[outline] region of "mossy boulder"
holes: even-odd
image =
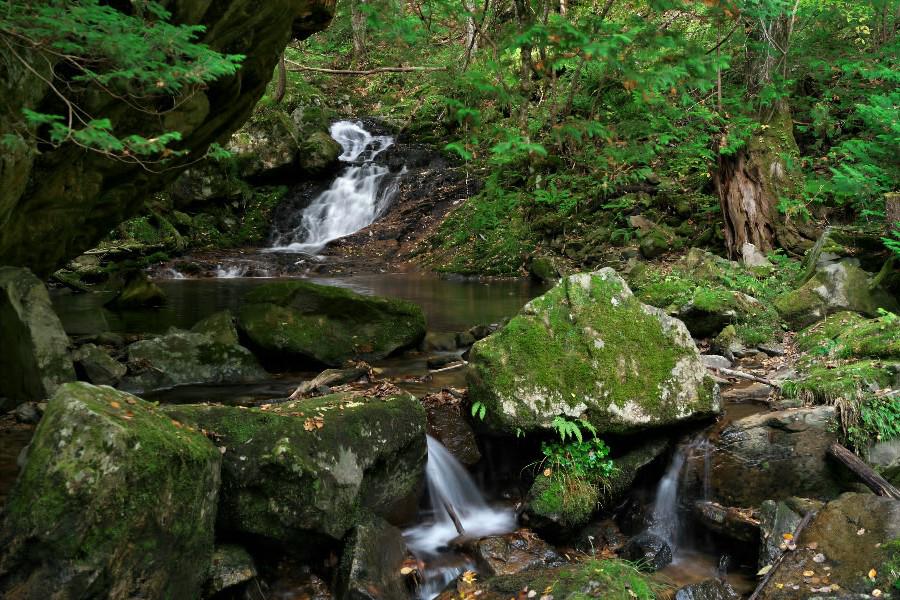
[[[327,131],[318,131],[313,133],[302,142],[299,149],[299,163],[304,172],[315,175],[323,173],[336,164],[340,155],[343,151],[339,143],[332,138]]]
[[[551,530],[556,529],[572,530],[586,524],[599,506],[600,493],[596,484],[583,478],[569,477],[562,473],[553,473],[549,476],[541,473],[536,478],[527,496],[527,515],[529,523],[535,528]]]
[[[304,281],[285,281],[261,286],[245,296],[238,317],[238,325],[242,334],[252,346],[268,356],[282,360],[292,359],[338,367],[349,359],[374,360],[383,358],[398,350],[416,346],[425,336],[425,319],[422,310],[416,305],[403,300],[361,295],[343,288],[318,285]]]
[[[239,338],[234,316],[230,310],[224,310],[213,314],[205,318],[198,322],[191,328],[191,332],[205,334],[209,336],[212,340],[218,343],[228,345],[234,345],[239,343]]]
[[[874,272],[880,269],[881,265],[887,258],[888,252],[881,240],[884,232],[878,228],[866,228],[854,226],[829,226],[824,230],[814,246],[807,253],[803,262],[803,267],[800,280],[805,282],[812,278],[818,270],[846,259],[853,259],[861,262],[863,268]]]
[[[808,326],[797,334],[796,341],[797,347],[802,351],[820,355],[829,354],[835,345],[834,340],[846,329],[866,321],[865,317],[856,312],[848,311],[842,311],[828,316],[812,325]]]
[[[252,178],[275,174],[291,167],[297,159],[299,140],[299,133],[294,123],[288,114],[276,108],[256,112],[250,121],[231,137],[226,147],[231,153],[239,175],[244,178]]]
[[[115,387],[127,373],[127,367],[113,358],[105,349],[91,343],[81,345],[72,355],[79,378],[96,385],[107,385]]]
[[[209,384],[242,383],[264,379],[267,375],[254,356],[247,348],[234,343],[222,343],[215,334],[187,332],[173,329],[165,335],[136,342],[126,348],[130,373],[122,380],[121,387],[129,391],[140,392],[186,384]]]
[[[624,281],[611,268],[569,276],[544,295],[529,302],[507,326],[472,346],[469,369],[470,400],[486,405],[488,425],[508,432],[548,429],[556,416],[587,419],[600,433],[637,431],[715,415],[720,409],[718,390],[701,362],[696,346],[683,323],[660,310],[637,301]]]
[[[0,596],[11,598],[165,598],[193,600],[199,597],[213,550],[213,526],[215,521],[222,458],[218,449],[198,431],[175,422],[154,405],[125,393],[80,382],[63,385],[50,401],[31,443],[23,470],[8,499],[4,523],[0,527]]]
[[[10,267],[0,267],[0,397],[6,396],[15,403],[43,400],[50,397],[60,384],[76,379],[73,364],[68,352],[69,341],[58,317],[54,311],[46,288],[43,283],[26,269]],[[0,399],[0,409],[4,408]]]
[[[106,304],[110,307],[117,309],[132,309],[163,306],[166,301],[166,295],[158,285],[142,272],[133,272],[127,279],[124,286],[111,301]]]
[[[184,405],[165,408],[171,418],[204,429],[214,436],[224,453],[223,478],[219,517],[222,532],[257,536],[289,546],[304,537],[338,540],[371,513],[386,515],[410,496],[422,477],[426,457],[425,436],[425,412],[417,399],[397,391],[397,395],[381,398],[342,394],[284,403],[259,409],[210,405]]]
[[[879,308],[897,311],[898,305],[897,300],[880,287],[873,284],[870,274],[864,271],[852,260],[844,260],[818,269],[812,277],[797,289],[786,293],[775,299],[774,305],[781,317],[791,326],[799,329],[812,324],[831,314],[844,311],[854,311],[869,316],[876,316]]]

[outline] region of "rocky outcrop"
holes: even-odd
[[[236,75],[223,77],[181,99],[162,117],[139,110],[110,95],[94,93],[76,99],[86,114],[112,117],[117,134],[141,133],[148,137],[162,130],[180,132],[183,138],[178,147],[187,153],[173,160],[162,174],[131,162],[110,160],[98,153],[87,152],[71,143],[37,152],[37,136],[0,155],[0,264],[26,266],[43,277],[96,243],[118,224],[140,211],[149,195],[174,180],[185,167],[204,155],[210,143],[229,137],[248,117],[270,81],[280,54],[291,38],[302,39],[327,26],[334,12],[334,0],[273,0],[261,3],[248,0],[170,0],[162,2],[177,23],[204,25],[206,29],[200,40],[218,51],[247,55]],[[51,102],[54,94],[35,72],[26,69],[9,56],[0,62],[0,98],[16,98],[20,103],[0,103],[0,135],[19,128],[26,129],[22,123],[21,107],[36,109]],[[26,56],[26,61],[40,65],[46,64],[40,56]]]
[[[532,532],[524,529],[512,533],[490,536],[476,540],[470,544],[472,554],[479,572],[489,576],[510,575],[527,571],[562,566],[566,562],[552,547]]]
[[[611,268],[567,277],[546,294],[531,301],[505,328],[475,344],[471,350],[470,399],[487,407],[487,424],[509,432],[548,429],[555,416],[587,419],[600,433],[638,431],[710,416],[719,413],[718,390],[703,365],[694,342],[683,323],[659,309],[640,303],[626,284]]]
[[[58,318],[53,309],[47,290],[42,282],[27,270],[9,267],[0,267],[0,408],[4,408],[2,396],[6,396],[14,403],[43,400],[50,397],[60,384],[76,379],[73,364],[68,352],[69,341]]]
[[[355,527],[347,541],[338,574],[338,597],[342,600],[394,599],[399,600],[410,597],[400,571],[406,555],[406,546],[400,531],[377,516],[364,521]]]
[[[426,456],[424,411],[416,399],[396,390],[396,395],[380,398],[346,393],[250,409],[217,405],[174,405],[165,409],[173,419],[204,429],[216,439],[224,459],[219,521],[222,532],[254,535],[295,548],[297,538],[311,541],[318,536],[337,541],[371,513],[387,514],[411,494],[422,477]]]
[[[224,545],[216,547],[211,560],[210,575],[205,587],[205,597],[213,596],[223,590],[243,584],[251,580],[257,576],[257,569],[252,557],[243,547],[234,545]]]
[[[740,600],[741,596],[726,582],[718,579],[708,579],[701,582],[688,585],[677,590],[675,596],[675,600]]]
[[[770,578],[770,582],[758,596],[762,600],[800,600],[824,594],[842,598],[875,597],[886,597],[891,593],[897,577],[896,566],[900,557],[900,501],[867,494],[848,493],[830,502],[820,510],[795,542],[796,550],[787,553]]]
[[[319,285],[297,280],[268,284],[255,289],[245,296],[238,317],[240,331],[252,347],[274,360],[325,364],[329,366],[340,366],[349,359],[376,360],[385,357],[398,350],[414,346],[425,336],[425,317],[420,307],[407,301],[358,294],[343,288]]]
[[[81,382],[63,385],[50,402],[28,450],[24,468],[7,501],[5,519],[0,529],[0,596],[7,598],[165,598],[193,600],[199,597],[213,550],[213,535],[222,460],[219,450],[199,432],[175,422],[152,404],[107,387],[95,387]]]
[[[123,287],[107,305],[115,309],[137,309],[163,306],[166,301],[166,296],[160,287],[151,280],[141,270],[131,274]]]

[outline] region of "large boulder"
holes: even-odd
[[[529,302],[502,330],[476,343],[471,350],[469,379],[470,399],[486,406],[488,424],[509,432],[549,429],[554,418],[561,415],[586,419],[600,432],[629,432],[674,424],[717,414],[720,409],[717,387],[707,373],[692,338],[682,322],[636,300],[625,282],[610,268],[566,277],[546,294]]]
[[[855,260],[847,259],[819,268],[802,286],[775,299],[774,306],[783,319],[794,328],[801,328],[812,324],[831,314],[849,310],[876,317],[879,308],[898,310],[897,300],[884,290],[873,284],[871,275],[860,268]]]
[[[40,276],[48,275],[67,261],[94,246],[117,225],[144,209],[147,197],[173,181],[184,169],[202,159],[211,143],[225,139],[247,119],[265,91],[282,51],[291,38],[303,39],[327,26],[335,11],[335,2],[322,0],[227,0],[215,1],[172,0],[164,3],[177,23],[203,26],[198,40],[219,51],[246,56],[235,74],[224,76],[206,86],[200,86],[175,103],[162,115],[90,86],[85,94],[74,93],[73,101],[88,114],[112,118],[117,135],[141,134],[147,138],[169,130],[182,133],[177,149],[185,153],[168,161],[164,169],[148,169],[140,161],[116,161],[99,152],[87,152],[71,141],[54,148],[40,147],[34,126],[27,123],[21,108],[37,110],[59,99],[50,87],[53,55],[26,52],[24,60],[15,60],[6,48],[0,50],[0,97],[20,100],[0,105],[0,137],[25,131],[19,142],[0,154],[0,264],[27,266]],[[75,74],[56,68],[57,86],[68,89]],[[135,10],[130,3],[117,3],[124,10]]]
[[[244,304],[239,311],[238,324],[241,332],[252,346],[265,354],[283,361],[291,358],[333,366],[340,366],[349,359],[375,360],[383,358],[398,350],[414,346],[425,336],[425,319],[421,309],[414,304],[403,300],[361,295],[344,288],[318,285],[304,281],[285,281],[259,286],[244,297]]]
[[[5,518],[0,530],[0,596],[7,598],[54,598],[62,600],[88,598],[167,598],[191,600],[198,598],[210,563],[222,459],[219,450],[199,432],[175,422],[152,404],[107,387],[95,387],[85,383],[70,383],[61,387],[50,401],[31,443],[23,470],[8,499]]]
[[[378,517],[373,517],[362,522],[353,529],[347,541],[338,574],[338,597],[342,600],[400,600],[410,597],[401,574],[401,568],[407,552],[401,531]]]
[[[186,384],[209,384],[240,383],[264,379],[267,375],[249,350],[235,343],[222,343],[221,337],[213,333],[199,333],[173,330],[164,335],[136,342],[127,347],[127,351],[130,374],[123,378],[121,388],[138,393],[151,390]]]
[[[835,498],[843,490],[839,474],[827,458],[827,449],[836,439],[835,425],[836,413],[834,406],[820,406],[756,414],[734,421],[720,433],[710,457],[710,485],[715,500],[726,506],[743,507],[758,507],[765,499],[780,500],[797,495],[823,500]],[[703,468],[694,468],[689,471],[699,478],[705,472]]]
[[[199,427],[215,437],[224,457],[219,523],[223,532],[254,535],[291,546],[304,535],[339,540],[371,512],[387,515],[413,493],[422,477],[426,458],[424,410],[415,398],[398,391],[384,398],[344,393],[250,409],[217,405],[184,405],[165,408],[173,419]]]
[[[53,310],[49,295],[43,283],[27,270],[10,267],[0,267],[0,397],[6,396],[15,403],[43,400],[51,396],[59,385],[75,379],[74,367],[68,352],[69,341],[58,317]]]
[[[124,286],[107,305],[115,309],[137,309],[162,306],[167,300],[164,291],[144,273],[140,271],[130,274]]]
[[[831,594],[830,598],[893,597],[895,582],[898,576],[897,565],[900,558],[900,501],[868,494],[847,493],[830,502],[821,509],[796,540],[796,550],[787,553],[770,578],[770,582],[757,597],[763,600],[799,600],[813,597],[817,594]]]

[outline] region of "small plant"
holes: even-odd
[[[614,472],[614,465],[612,460],[608,458],[610,450],[604,441],[596,436],[589,440],[572,441],[567,443],[561,442],[543,443],[544,464],[553,471],[559,471],[569,476],[594,481],[601,480],[609,477]]]
[[[556,416],[550,424],[555,429],[564,443],[570,437],[578,440],[579,443],[583,441],[582,427],[591,433],[596,436],[596,430],[591,423],[583,419],[576,421],[571,421],[561,416]]]
[[[471,414],[473,417],[477,416],[483,421],[486,415],[487,409],[483,402],[477,401],[472,404],[471,410]]]

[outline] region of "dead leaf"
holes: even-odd
[[[802,572],[803,577],[812,577],[815,575],[814,571],[810,570],[807,570]]]
[[[114,409],[120,409],[121,407],[120,403],[115,401],[110,402],[110,406]]]
[[[872,580],[874,581],[877,577],[877,573],[876,569],[872,568],[868,573],[868,577]]]

